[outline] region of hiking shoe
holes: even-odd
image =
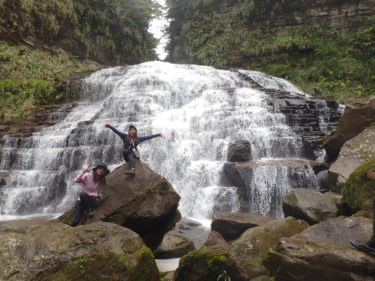
[[[368,243],[364,243],[354,240],[350,240],[351,243],[356,249],[366,253],[370,255],[371,255],[375,256],[375,248],[370,246]]]
[[[90,209],[88,215],[89,217],[93,217],[94,215],[94,211]]]
[[[133,168],[125,172],[126,174],[133,175],[133,177],[136,173],[135,174],[135,169]]]

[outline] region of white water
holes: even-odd
[[[24,215],[32,213],[61,213],[73,205],[80,186],[73,183],[73,178],[85,161],[93,164],[96,160],[108,163],[112,168],[122,163],[121,151],[122,141],[111,131],[102,126],[106,122],[125,132],[129,123],[137,126],[140,135],[162,132],[165,137],[151,140],[140,145],[141,159],[170,181],[181,196],[180,209],[184,216],[206,221],[210,218],[214,207],[226,206],[228,211],[236,211],[240,208],[235,187],[225,187],[220,184],[221,172],[226,159],[228,144],[238,138],[251,141],[253,159],[291,158],[300,156],[301,141],[285,123],[285,117],[269,104],[271,98],[260,90],[254,89],[234,71],[218,70],[210,67],[189,65],[177,65],[160,62],[150,62],[126,68],[119,67],[101,70],[85,79],[85,94],[89,99],[80,103],[61,123],[45,129],[19,144],[16,139],[8,137],[3,149],[0,165],[0,169],[13,169],[0,204],[1,215]],[[270,214],[270,208],[278,208],[277,215],[282,216],[280,202],[283,195],[292,188],[285,168],[261,167],[252,183],[255,191],[250,209],[253,213]],[[258,72],[240,71],[265,87],[285,89],[298,94],[299,90],[285,80],[271,77]],[[303,176],[314,182],[314,175],[308,173]],[[272,205],[272,200],[279,203]]]

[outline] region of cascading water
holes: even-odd
[[[150,62],[134,66],[104,69],[91,75],[83,81],[84,96],[88,99],[78,103],[74,110],[60,123],[22,140],[7,136],[1,151],[0,169],[12,171],[3,192],[0,208],[1,215],[18,215],[34,213],[61,213],[73,205],[79,188],[72,180],[84,162],[94,163],[98,160],[110,164],[110,169],[122,163],[121,151],[122,141],[112,132],[102,126],[106,122],[125,132],[129,123],[137,126],[140,135],[162,132],[166,137],[154,139],[140,146],[142,160],[170,181],[181,196],[180,209],[184,216],[203,220],[209,219],[213,209],[223,207],[231,211],[239,210],[240,206],[236,187],[222,185],[220,179],[226,159],[228,144],[237,139],[249,140],[252,147],[252,159],[260,161],[283,158],[299,158],[303,142],[286,124],[285,118],[272,103],[272,98],[260,89],[255,89],[243,76],[257,82],[264,88],[280,89],[300,96],[300,91],[286,81],[256,72],[218,70],[210,67],[189,65],[177,65],[160,62]],[[255,176],[251,182],[253,194],[249,209],[252,213],[282,215],[280,202],[283,195],[293,187],[287,169],[264,165],[254,170]],[[313,187],[315,179],[309,166],[301,177]],[[271,206],[277,210],[270,212]]]

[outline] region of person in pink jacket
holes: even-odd
[[[105,184],[105,178],[110,172],[105,164],[100,164],[92,169],[92,173],[88,173],[89,165],[84,163],[83,170],[75,177],[75,182],[82,184],[82,189],[79,195],[75,208],[73,219],[70,225],[74,227],[80,223],[84,211],[88,211],[90,217],[94,215],[93,211],[96,206],[96,201],[99,196],[100,190]]]

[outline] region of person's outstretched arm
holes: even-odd
[[[127,136],[127,134],[119,131],[117,129],[106,123],[104,126],[107,128],[109,128],[115,133],[122,138]]]
[[[149,140],[156,137],[162,137],[162,135],[160,132],[159,134],[155,134],[141,137],[139,137],[139,143],[141,143],[141,142]]]
[[[89,165],[88,164],[84,164],[83,167],[82,171],[75,177],[74,181],[77,183],[84,183],[85,180],[84,175],[87,171],[89,169]]]

